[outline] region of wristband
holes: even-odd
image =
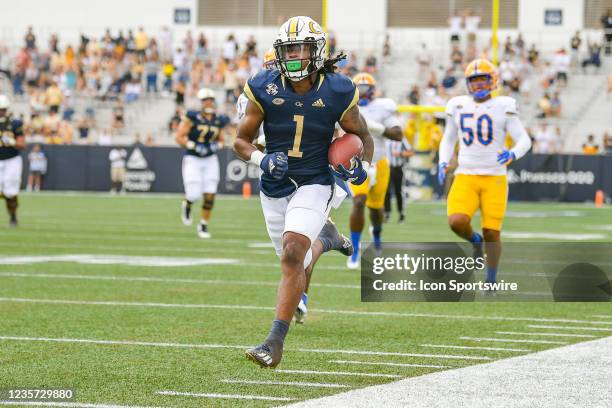
[[[188,140],[185,145],[186,148],[191,150],[195,148],[195,142],[190,140]]]
[[[370,163],[366,161],[362,161],[362,165],[363,169],[367,172],[368,171],[370,167]]]
[[[251,153],[251,155],[248,162],[250,162],[257,165],[258,166],[260,166],[263,159],[265,155],[264,153],[259,151],[260,150],[256,150]]]

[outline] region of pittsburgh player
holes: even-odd
[[[0,196],[5,199],[6,206],[10,219],[9,224],[12,228],[17,226],[17,218],[18,196],[21,182],[22,170],[22,158],[19,151],[25,149],[25,139],[23,129],[23,124],[20,120],[12,118],[7,110],[10,108],[10,99],[5,95],[0,95]]]
[[[269,334],[262,344],[246,352],[247,357],[263,367],[275,367],[281,361],[284,341],[290,322],[304,292],[307,279],[305,268],[314,263],[326,248],[334,243],[317,238],[325,225],[334,200],[334,179],[327,160],[328,151],[337,121],[346,132],[357,134],[364,144],[363,162],[356,157],[354,167],[347,169],[341,168],[337,175],[343,179],[359,184],[365,181],[373,150],[373,142],[356,105],[359,94],[354,84],[345,76],[333,73],[339,58],[325,59],[326,36],[319,24],[308,17],[300,16],[291,18],[281,26],[274,45],[278,69],[264,70],[249,79],[244,90],[249,100],[245,116],[240,125],[234,148],[240,157],[257,165],[262,169],[260,188],[261,203],[269,235],[280,258],[282,275],[278,290],[276,316]],[[252,144],[263,122],[268,154],[261,152]]]
[[[203,197],[201,217],[197,230],[197,235],[201,238],[211,238],[208,227],[220,176],[219,163],[216,153],[221,148],[222,130],[229,122],[229,118],[224,115],[218,115],[216,111],[215,94],[211,89],[204,88],[199,90],[197,96],[202,104],[202,111],[189,111],[184,117],[178,127],[175,138],[178,144],[186,149],[182,165],[182,173],[185,192],[185,198],[182,203],[181,216],[183,224],[188,225],[192,223],[191,211],[192,203]]]
[[[471,62],[465,69],[466,86],[470,94],[451,98],[446,107],[447,120],[444,135],[440,144],[439,157],[438,180],[441,186],[444,182],[448,164],[452,157],[457,139],[459,139],[458,167],[447,200],[448,225],[457,235],[474,244],[476,253],[481,253],[483,240],[486,244],[487,260],[487,282],[495,282],[501,249],[500,240],[500,232],[507,205],[508,187],[506,166],[525,155],[531,147],[531,141],[518,116],[517,104],[513,98],[505,96],[492,97],[491,93],[497,86],[497,77],[495,68],[488,60],[478,59]],[[474,231],[471,226],[471,218],[480,208],[482,235]],[[508,133],[513,140],[515,146],[508,150],[504,145]]]
[[[353,206],[350,218],[350,231],[351,239],[354,249],[353,255],[347,259],[347,267],[354,269],[359,268],[359,254],[361,234],[364,226],[364,218],[365,206],[369,208],[370,219],[374,244],[378,251],[381,247],[381,239],[382,225],[384,218],[384,201],[390,178],[390,169],[389,162],[385,155],[386,148],[383,139],[402,140],[403,136],[400,122],[395,114],[397,107],[393,100],[386,98],[379,98],[375,97],[376,87],[376,82],[372,75],[365,73],[360,73],[352,78],[359,91],[359,109],[367,124],[368,129],[374,140],[374,152],[372,165],[369,170],[366,182],[360,185],[350,185],[353,197]]]

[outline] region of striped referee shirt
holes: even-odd
[[[401,166],[406,163],[407,159],[406,157],[402,157],[402,153],[411,150],[411,147],[408,141],[403,137],[402,140],[398,141],[387,139],[385,139],[386,155],[389,160],[390,166],[395,167]]]

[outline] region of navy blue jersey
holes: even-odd
[[[23,129],[23,124],[21,120],[12,118],[8,116],[6,117],[0,117],[0,160],[6,160],[17,156],[21,153],[10,143],[5,143],[6,139],[14,140],[18,137],[23,137],[24,134]]]
[[[219,136],[221,131],[231,120],[225,115],[213,115],[212,119],[208,120],[202,112],[196,111],[188,111],[183,119],[189,121],[192,125],[188,135],[188,139],[198,145],[204,145],[208,148],[212,142],[216,142]],[[195,150],[187,149],[184,154],[199,157],[207,157],[214,154],[210,149],[205,149],[206,153],[202,155],[198,154]]]
[[[294,92],[289,82],[284,79],[277,69],[262,71],[250,78],[244,88],[244,92],[248,98],[260,108],[264,115],[264,130],[267,152],[285,152],[288,157],[288,171],[283,179],[277,180],[264,174],[261,179],[261,188],[265,194],[271,197],[284,197],[294,192],[297,186],[312,184],[331,185],[334,181],[328,166],[328,151],[334,132],[336,122],[340,121],[346,111],[356,104],[359,96],[356,87],[348,77],[340,74],[320,73],[311,89],[304,96]]]

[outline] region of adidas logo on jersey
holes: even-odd
[[[311,104],[313,105],[311,106],[316,107],[325,107],[325,105],[321,98],[320,98]]]

